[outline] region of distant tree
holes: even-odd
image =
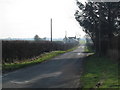
[[[35,35],[34,38],[35,41],[39,41],[40,39],[41,38],[37,35]]]
[[[43,40],[46,40],[48,38],[44,37]]]

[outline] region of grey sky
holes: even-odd
[[[84,34],[81,29],[81,28],[78,23],[74,18],[74,14],[76,9],[77,11],[77,7],[75,1],[76,0],[0,0],[0,38],[9,38],[7,37],[16,38],[31,38],[35,36],[35,34],[37,34],[41,37],[50,37],[50,18],[53,18],[53,38],[63,38],[65,35],[65,31],[67,31],[67,35],[70,36],[75,36],[76,34],[79,35],[79,34],[82,35]],[[83,3],[84,0],[82,0]]]

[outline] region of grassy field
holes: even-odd
[[[37,64],[42,62],[46,60],[48,60],[58,55],[68,52],[75,50],[77,47],[75,47],[66,51],[54,51],[40,55],[41,56],[37,59],[33,60],[25,60],[21,62],[13,63],[6,63],[2,65],[2,69],[4,73],[4,71],[9,71],[21,68],[31,65]]]
[[[115,60],[111,60],[106,58],[107,57],[98,57],[94,55],[87,57],[84,62],[84,72],[81,78],[81,82],[83,82],[83,88],[97,88],[96,84],[97,85],[101,87],[98,88],[117,88],[119,87],[120,89],[120,84],[118,82],[118,62],[115,62]]]

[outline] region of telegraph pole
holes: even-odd
[[[51,17],[50,24],[51,22],[50,28],[51,26],[51,43],[52,41],[52,19]]]
[[[67,37],[67,31],[65,31],[65,37]]]

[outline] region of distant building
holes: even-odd
[[[74,37],[66,37],[65,35],[65,38],[63,40],[64,43],[74,43],[79,42],[79,38],[76,38],[76,36]]]

